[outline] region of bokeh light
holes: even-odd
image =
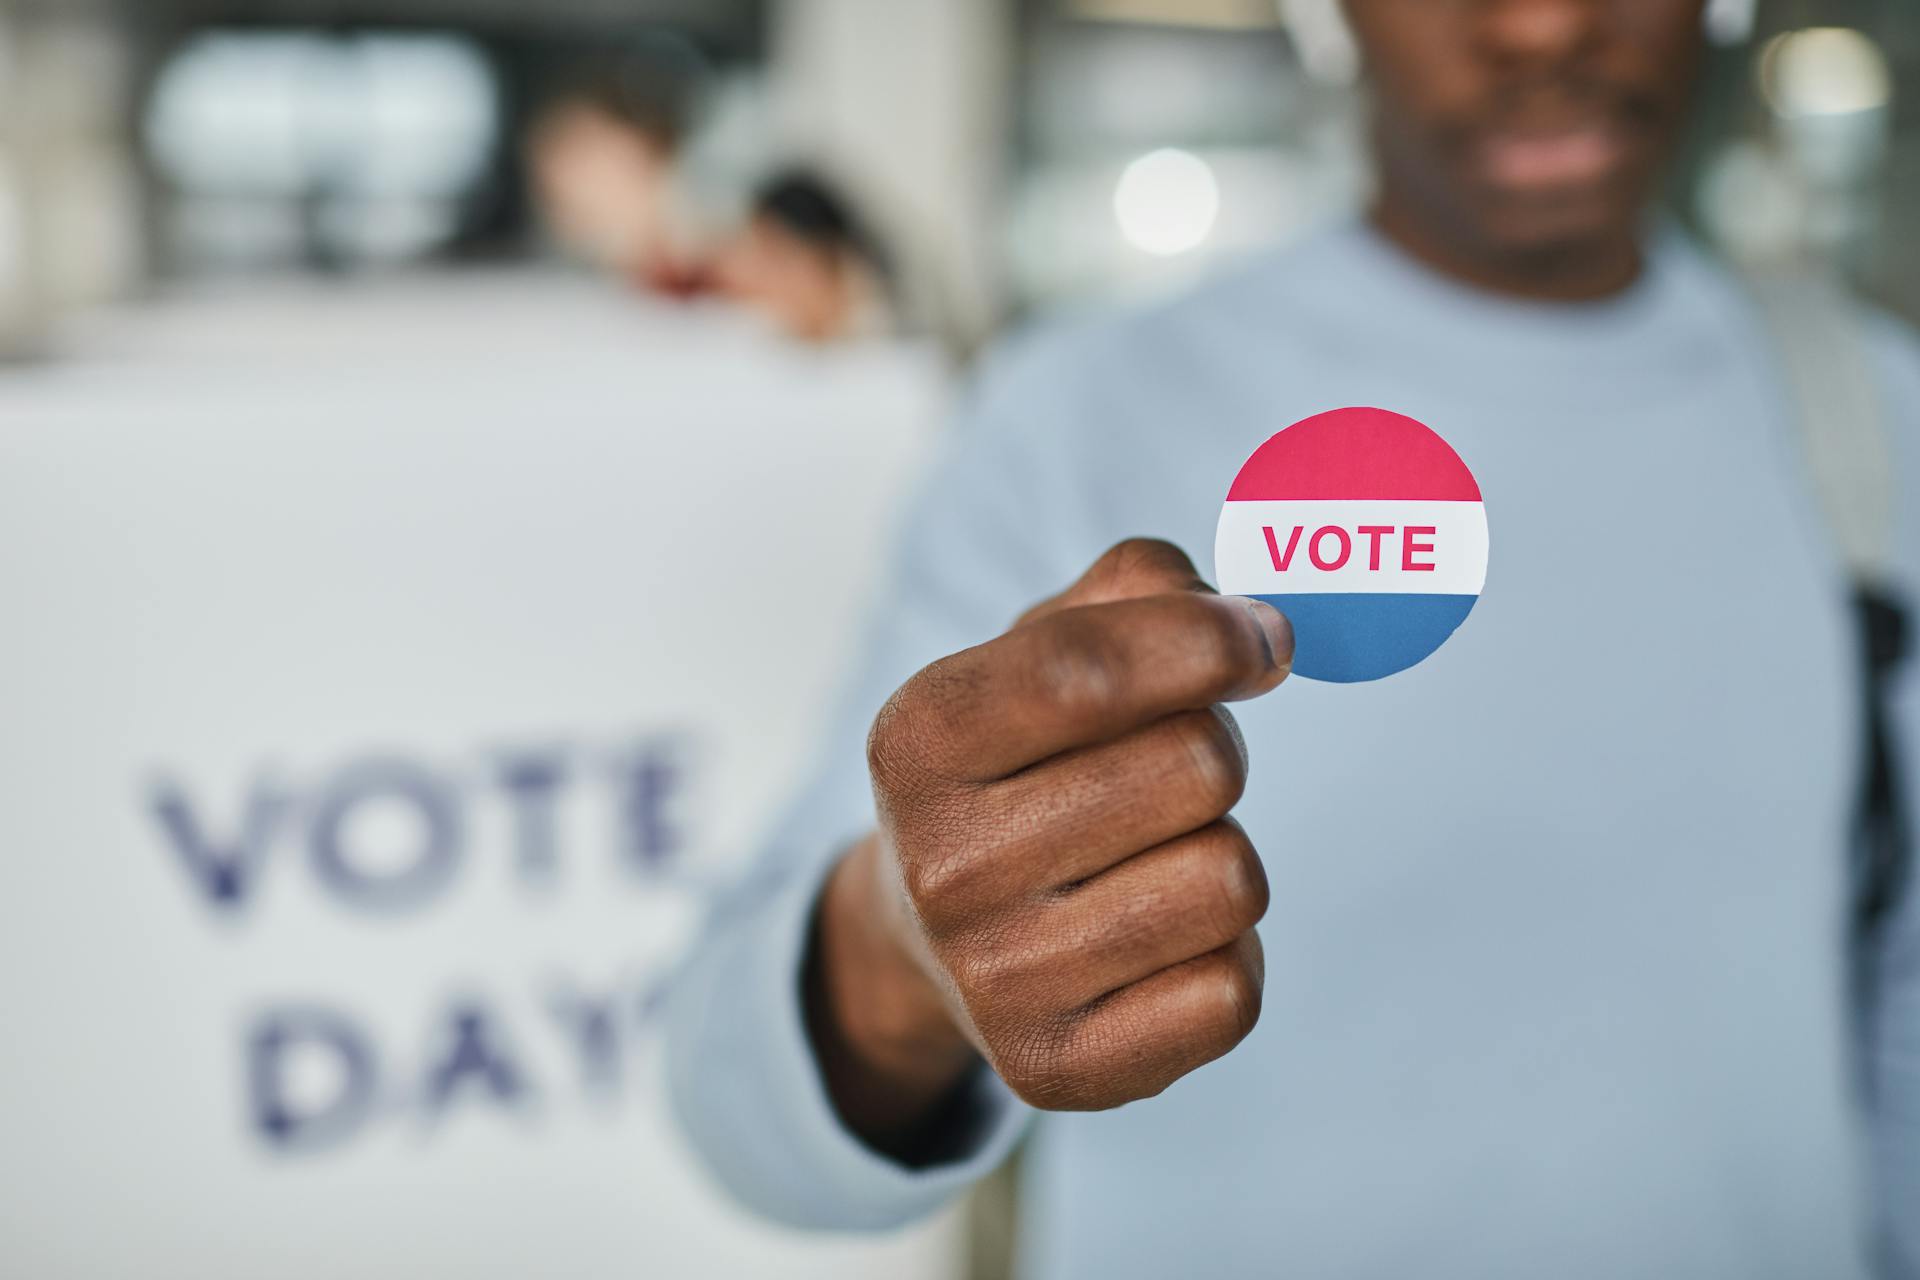
[[[1205,242],[1213,230],[1220,212],[1220,186],[1211,165],[1192,152],[1166,147],[1141,156],[1126,166],[1114,191],[1114,216],[1127,243],[1156,256],[1171,256],[1191,251]]]
[[[1884,107],[1891,97],[1891,78],[1886,59],[1875,43],[1860,31],[1839,27],[1816,27],[1785,33],[1772,39],[1759,60],[1760,89],[1772,110],[1782,117],[1828,116],[1854,114]]]

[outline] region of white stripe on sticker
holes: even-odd
[[[1483,503],[1452,501],[1381,500],[1231,501],[1224,504],[1217,533],[1215,563],[1219,588],[1228,594],[1263,595],[1306,593],[1400,593],[1478,595],[1484,587],[1488,550],[1488,531]]]

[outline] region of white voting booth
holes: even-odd
[[[710,311],[663,308],[579,282],[483,277],[164,302],[89,328],[59,363],[0,371],[0,1010],[0,1275],[44,1277],[940,1276],[951,1272],[951,1222],[880,1241],[788,1235],[747,1218],[708,1184],[665,1114],[658,1071],[661,988],[709,893],[744,856],[801,767],[909,485],[937,427],[944,384],[931,356],[888,347],[809,354]]]

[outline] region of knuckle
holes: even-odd
[[[1123,697],[1126,686],[1124,661],[1114,640],[1104,627],[1070,615],[1063,615],[1053,621],[1051,638],[1038,657],[1037,676],[1044,695],[1061,714],[1076,717],[1103,717],[1111,713]]]
[[[994,1067],[996,1072],[1018,1098],[1030,1106],[1043,1110],[1077,1110],[1083,1088],[1081,1073],[1076,1070],[1074,1055],[1056,1027],[1045,1021],[1026,1025],[994,1046]]]
[[[1223,688],[1239,685],[1249,673],[1263,669],[1268,664],[1264,642],[1256,632],[1254,619],[1243,609],[1196,597],[1191,603],[1190,611],[1196,619],[1193,654],[1213,683]]]
[[[964,916],[966,905],[976,897],[976,887],[982,875],[982,858],[964,846],[952,845],[933,853],[923,853],[902,860],[902,880],[910,898],[925,921],[931,925],[947,925]]]
[[[1238,736],[1221,713],[1209,709],[1180,715],[1173,721],[1172,728],[1184,767],[1178,773],[1190,788],[1192,802],[1205,817],[1212,818],[1225,814],[1241,799],[1247,782],[1247,765]]]
[[[1190,589],[1202,584],[1190,559],[1175,545],[1163,539],[1136,537],[1121,541],[1109,549],[1095,565],[1104,580],[1157,586],[1163,589]]]
[[[892,791],[901,780],[911,753],[914,683],[910,682],[890,696],[875,717],[866,741],[866,757],[870,776],[877,788],[883,792]]]
[[[933,914],[943,895],[946,883],[941,859],[916,856],[903,856],[901,860],[901,879],[908,896],[923,917]]]
[[[1223,824],[1223,829],[1208,841],[1207,850],[1208,883],[1216,904],[1220,934],[1234,939],[1254,926],[1264,915],[1270,903],[1270,890],[1262,862],[1252,844],[1237,827]]]
[[[1230,1044],[1237,1043],[1252,1031],[1260,1017],[1263,995],[1263,982],[1254,965],[1237,955],[1219,969],[1217,979],[1221,1027]]]
[[[995,904],[975,911],[949,931],[956,940],[950,959],[942,959],[954,984],[967,998],[1023,1027],[1051,1027],[1072,1004],[1072,982],[1063,981],[1063,973],[1074,966],[1073,940],[1043,914]]]
[[[1244,970],[1236,967],[1225,981],[1227,990],[1224,997],[1228,1005],[1227,1025],[1234,1041],[1238,1041],[1252,1032],[1260,1017],[1263,995],[1261,985]]]
[[[1010,1000],[1007,981],[1013,968],[1007,952],[990,933],[977,931],[942,956],[942,964],[957,990],[970,1002],[980,1002],[992,1006]]]
[[[1004,853],[968,806],[948,799],[929,811],[919,827],[938,833],[912,854],[902,856],[901,879],[922,924],[928,931],[964,944],[963,958],[985,975],[1005,946],[1006,935],[1020,923],[1018,913],[1009,911],[1009,865]]]
[[[969,939],[939,949],[938,960],[948,979],[976,1019],[981,1010],[991,1010],[994,994],[993,965]]]
[[[866,752],[869,775],[882,796],[935,790],[947,779],[942,770],[957,754],[964,757],[964,736],[955,739],[955,726],[964,723],[964,711],[978,699],[968,680],[949,660],[943,658],[918,672],[892,694],[878,712],[867,736]]]

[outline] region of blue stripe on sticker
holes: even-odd
[[[1341,683],[1375,680],[1413,666],[1434,652],[1465,620],[1479,597],[1471,595],[1372,593],[1315,593],[1256,596],[1284,613],[1293,625],[1296,643],[1293,674],[1316,680]]]

